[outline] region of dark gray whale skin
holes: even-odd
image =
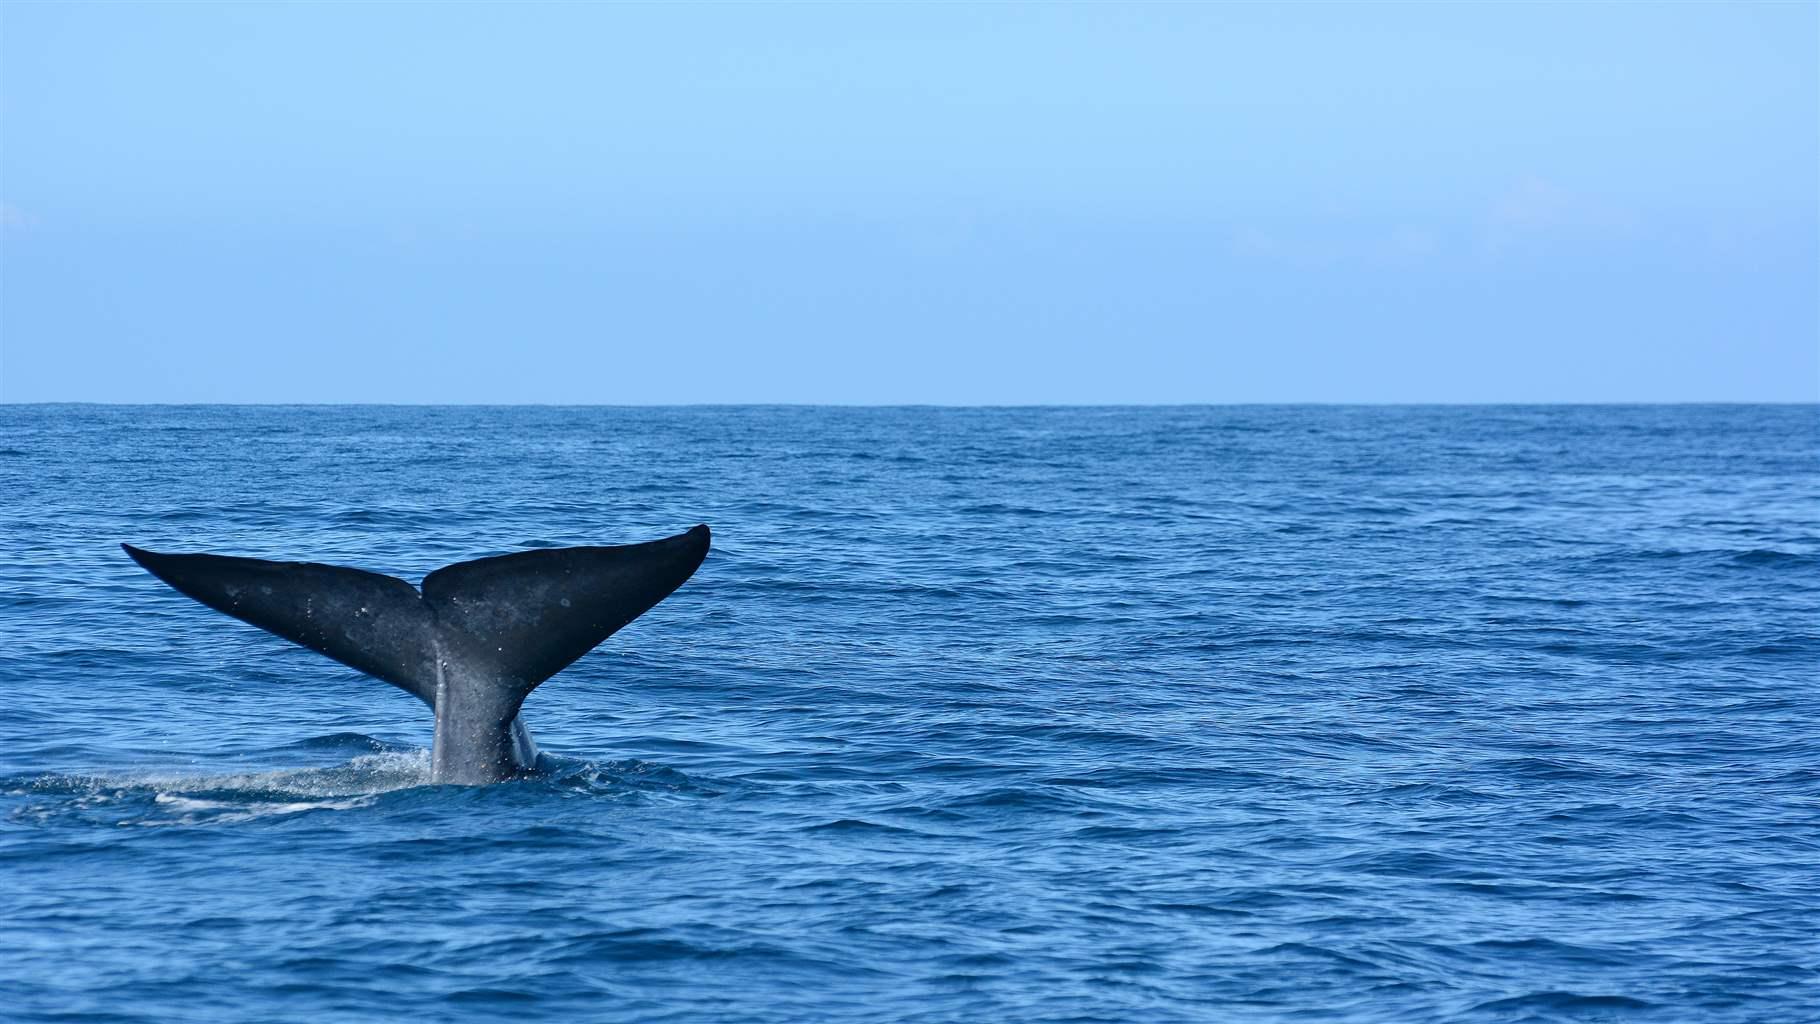
[[[122,544],[128,555],[159,579],[205,605],[311,649],[416,695],[435,711],[432,783],[485,784],[520,775],[535,766],[536,749],[518,711],[529,692],[679,588],[703,562],[710,547],[710,528],[700,525],[674,537],[633,545],[539,549],[454,564],[428,574],[420,591],[401,579],[352,568],[204,554],[161,554]]]

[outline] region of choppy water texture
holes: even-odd
[[[1053,410],[198,408],[0,407],[0,1006],[16,1021],[478,1020],[731,1021],[1792,1021],[1820,1019],[1820,407],[1232,408]],[[134,567],[116,543],[353,564],[416,579],[443,563],[528,547],[646,540],[710,522],[717,546],[694,582],[530,697],[525,714],[548,755],[545,777],[478,789],[426,786],[430,716],[408,695],[193,604]]]

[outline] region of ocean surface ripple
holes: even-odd
[[[178,407],[0,406],[0,937],[0,1014],[18,1022],[237,1022],[255,1020],[936,1021],[1815,1021],[1820,999],[1820,406],[1047,409]],[[714,526],[715,550],[691,584],[532,695],[524,713],[546,754],[540,777],[478,789],[427,785],[430,717],[410,696],[191,603],[138,570],[116,544],[351,564],[415,581],[445,563],[530,547],[650,540],[700,522]]]

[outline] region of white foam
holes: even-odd
[[[367,796],[430,784],[430,770],[428,750],[360,755],[345,764],[329,767],[211,775],[187,773],[177,774],[147,773],[101,778],[102,783],[118,786],[157,789],[159,797],[197,791],[248,791],[264,794],[274,793],[309,798],[325,798]]]
[[[254,802],[250,803],[193,798],[167,793],[157,793],[153,801],[180,816],[173,819],[159,818],[120,822],[121,826],[155,827],[212,823],[235,823],[318,810],[348,810],[370,805],[377,797],[368,796],[337,800],[285,802]]]
[[[366,753],[336,766],[218,774],[183,771],[143,771],[81,776],[42,776],[31,780],[24,788],[8,793],[38,797],[33,806],[16,809],[14,815],[32,820],[69,811],[110,816],[109,807],[119,814],[116,826],[155,827],[244,822],[316,811],[345,811],[371,806],[382,794],[430,784],[429,751]]]

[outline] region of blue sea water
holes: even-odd
[[[1820,1006],[1820,406],[1022,409],[174,407],[5,406],[0,418],[0,1014],[17,1021],[832,1021],[1812,1021]],[[413,580],[448,562],[530,547],[642,541],[710,522],[715,550],[683,590],[531,695],[524,714],[546,753],[543,776],[479,789],[427,785],[430,715],[411,696],[188,601],[127,561],[117,543],[358,565]]]

